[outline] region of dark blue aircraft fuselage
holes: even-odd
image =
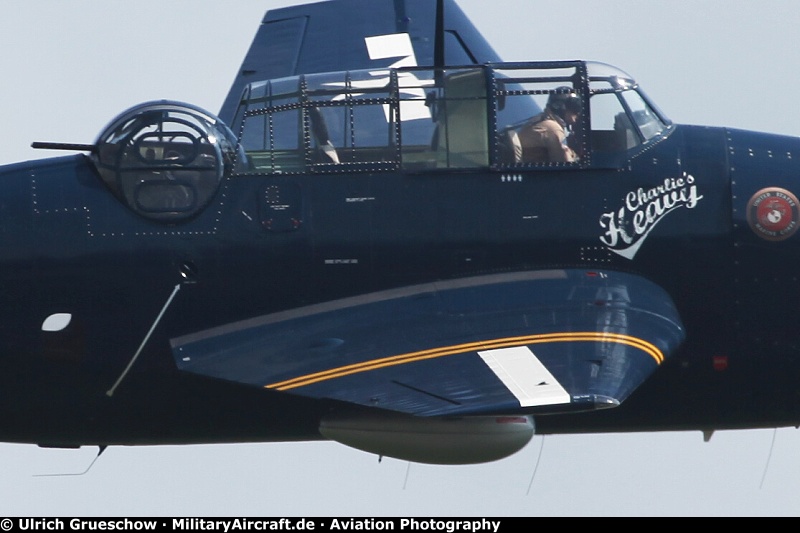
[[[794,312],[800,299],[796,272],[800,139],[745,131],[671,124],[628,75],[608,65],[575,61],[503,64],[452,2],[446,2],[444,36],[431,37],[437,26],[434,2],[339,0],[268,13],[220,113],[222,121],[197,108],[172,102],[150,102],[119,115],[85,154],[7,165],[0,173],[0,440],[53,446],[315,440],[331,415],[368,416],[398,412],[419,417],[534,415],[539,434],[779,427],[800,422],[800,340]],[[543,162],[526,137],[551,103],[565,96],[579,100],[580,110],[561,146],[568,157]],[[349,22],[352,32],[338,32],[336,20]]]
[[[2,264],[3,294],[0,428],[3,440],[61,444],[318,439],[316,422],[332,406],[326,402],[236,385],[175,370],[168,339],[230,322],[350,296],[426,282],[497,272],[557,268],[583,268],[630,272],[652,280],[670,293],[687,327],[687,341],[680,351],[619,409],[539,418],[539,432],[614,431],[756,427],[794,424],[800,414],[796,387],[790,377],[798,370],[792,314],[785,310],[798,298],[791,241],[778,244],[760,237],[747,224],[747,199],[768,186],[790,186],[799,140],[722,129],[677,126],[669,136],[619,169],[516,170],[512,181],[506,171],[394,172],[229,178],[223,199],[189,222],[166,227],[139,217],[117,201],[101,183],[88,157],[80,155],[5,167],[2,177]],[[625,209],[643,209],[643,221],[657,211],[641,193],[690,175],[694,186],[665,190],[663,195],[686,203],[665,219],[653,221],[634,261],[606,251],[615,236],[598,222]],[[294,208],[302,222],[296,229],[274,232],[264,226],[258,203],[266,187],[298,191]],[[191,273],[128,377],[111,398],[106,393],[137,349],[173,289]],[[75,317],[68,330],[53,334],[40,331],[46,316],[67,309]],[[766,345],[765,331],[776,333]]]

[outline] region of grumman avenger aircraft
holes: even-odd
[[[800,302],[794,259],[798,252],[800,139],[739,130],[673,124],[628,73],[606,64],[576,60],[503,63],[452,0],[333,0],[268,11],[218,115],[178,101],[151,101],[129,109],[112,120],[91,145],[36,141],[35,147],[76,152],[0,168],[0,314],[0,440],[53,447],[334,440],[375,454],[426,463],[467,464],[496,460],[515,453],[537,434],[743,429],[795,426],[800,422],[800,334],[793,311]],[[547,147],[534,139],[561,135]]]

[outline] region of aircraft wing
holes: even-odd
[[[327,398],[421,416],[509,413],[548,413],[616,406],[627,398],[684,340],[684,329],[671,299],[661,288],[642,277],[615,272],[576,270],[549,270],[486,275],[388,290],[257,317],[173,339],[172,347],[177,366],[184,371],[315,398]]]

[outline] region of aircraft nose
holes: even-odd
[[[800,192],[800,138],[741,131],[728,131],[728,157],[731,180],[733,223],[736,243],[740,246],[763,248],[772,250],[785,248],[800,226],[797,196]]]
[[[796,345],[800,324],[797,319],[797,311],[800,307],[800,289],[798,285],[798,265],[800,261],[800,168],[800,138],[734,130],[728,132],[728,157],[731,187],[734,275],[737,321],[741,328],[740,335],[759,343],[761,338],[774,339],[776,349]]]

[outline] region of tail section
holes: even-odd
[[[445,61],[451,66],[500,61],[496,53],[453,0],[441,0],[440,20],[444,31],[443,45],[437,53],[437,0],[329,0],[321,2],[278,9],[267,12],[220,111],[219,118],[230,124],[244,88],[248,83],[306,73],[420,65],[425,66]]]

